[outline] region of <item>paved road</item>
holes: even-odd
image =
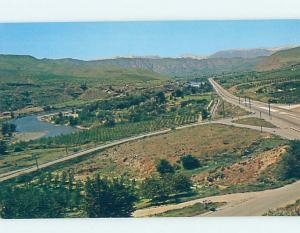
[[[232,194],[216,196],[207,197],[194,200],[178,204],[167,205],[138,210],[134,212],[133,217],[144,217],[153,215],[165,212],[165,211],[179,209],[186,207],[191,206],[197,203],[201,203],[209,201],[216,202],[226,202],[225,205],[220,207],[216,212],[210,212],[200,215],[203,216],[260,216],[268,212],[268,210],[286,206],[286,205],[294,203],[294,201],[300,198],[300,181],[293,183],[277,189],[268,190],[256,192],[236,193]]]
[[[270,122],[278,127],[276,131],[280,132],[280,135],[290,139],[300,139],[300,112],[293,109],[289,109],[288,105],[280,105],[270,104],[270,116],[269,113],[269,104],[251,100],[249,104],[249,99],[240,98],[233,95],[226,90],[219,84],[211,78],[209,80],[218,95],[226,101],[232,104],[252,112],[254,116],[259,117],[261,116],[265,120]]]

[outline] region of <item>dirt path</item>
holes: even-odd
[[[227,203],[215,212],[209,212],[200,216],[260,216],[267,212],[268,210],[283,207],[294,202],[300,198],[300,181],[287,185],[283,187],[276,189],[254,192],[239,193],[217,196],[213,196],[194,200],[177,204],[166,205],[144,209],[138,210],[134,212],[133,217],[144,217],[162,213],[169,210],[173,210],[182,208],[206,201],[219,202],[225,202]]]

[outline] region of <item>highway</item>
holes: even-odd
[[[242,108],[252,112],[256,117],[261,117],[266,120],[277,126],[281,132],[281,134],[290,139],[300,139],[300,112],[294,111],[286,106],[281,106],[273,104],[270,104],[270,110],[268,104],[257,101],[247,99],[241,97],[241,98],[235,96],[230,93],[214,80],[211,77],[209,80],[214,89],[219,96],[225,101]]]
[[[226,202],[226,204],[214,212],[209,212],[200,216],[260,216],[267,212],[268,210],[286,206],[286,205],[291,204],[300,198],[300,181],[295,182],[280,188],[256,192],[249,192],[207,197],[177,204],[165,205],[147,208],[135,211],[133,215],[135,217],[144,217],[162,213],[166,211],[178,209],[209,201],[216,202]],[[288,139],[300,139],[300,112],[288,108],[288,106],[270,105],[270,116],[269,113],[269,108],[268,104],[257,101],[247,100],[246,103],[244,98],[239,98],[231,94],[215,81],[211,77],[209,80],[217,94],[224,100],[232,104],[252,112],[252,116],[261,117],[266,120],[279,127],[275,129],[268,128],[264,128],[264,131],[272,133]],[[257,130],[261,127],[253,126],[246,126],[239,124],[233,123],[234,119],[221,119],[210,123],[215,123],[251,128]]]

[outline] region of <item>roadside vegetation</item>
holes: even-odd
[[[249,117],[245,118],[239,119],[235,121],[232,121],[235,123],[249,125],[257,126],[261,127],[259,126],[270,128],[276,128],[276,126],[269,122],[263,119],[258,118],[254,117]]]
[[[206,203],[197,203],[191,206],[185,207],[179,209],[171,210],[164,212],[160,214],[153,215],[153,217],[193,217],[198,216],[207,212],[214,211],[216,211],[218,207],[219,207],[225,204],[226,203],[208,202]]]
[[[249,114],[249,112],[237,106],[231,104],[225,101],[221,100],[219,100],[215,113],[212,119],[216,119],[227,118],[231,117],[231,118],[240,116],[244,116],[248,114]]]
[[[294,203],[274,210],[269,210],[268,212],[263,215],[266,216],[300,216],[300,200],[298,200]]]

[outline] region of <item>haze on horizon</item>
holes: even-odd
[[[300,20],[218,20],[208,21],[201,20],[197,21],[141,21],[119,22],[90,22],[50,23],[26,23],[0,24],[0,54],[14,54],[31,55],[38,58],[73,58],[87,60],[97,59],[121,56],[148,56],[177,57],[185,54],[189,54],[201,56],[206,56],[221,50],[234,49],[269,48],[300,44]]]

